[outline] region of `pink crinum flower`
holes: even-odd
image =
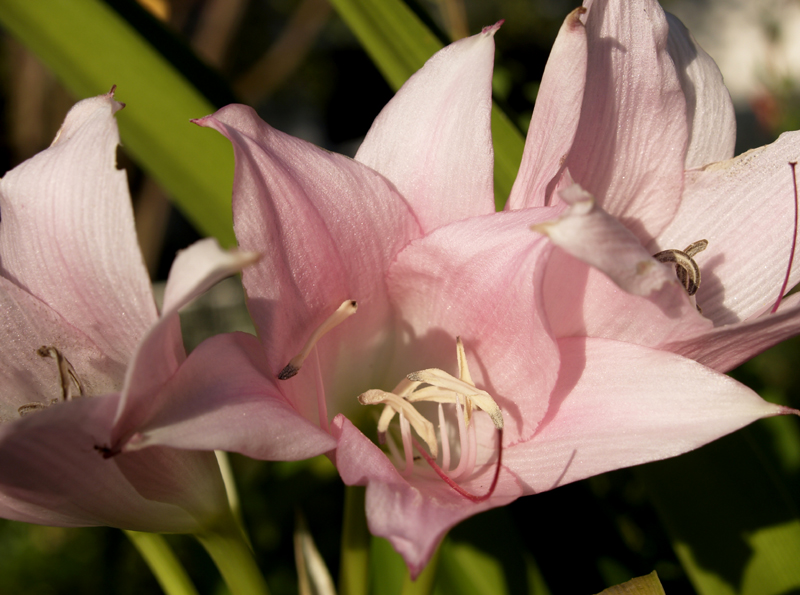
[[[353,161],[273,130],[245,106],[229,106],[197,123],[220,131],[232,142],[236,158],[233,204],[236,233],[242,248],[264,256],[243,273],[248,302],[260,338],[239,334],[219,336],[198,347],[176,376],[169,404],[125,446],[129,449],[160,443],[187,448],[224,448],[267,459],[292,458],[330,451],[345,484],[365,486],[369,530],[390,540],[416,576],[450,526],[479,511],[602,472],[684,453],[762,417],[788,413],[671,344],[645,339],[658,333],[663,316],[679,334],[684,324],[714,326],[698,314],[672,268],[658,263],[624,227],[618,226],[637,248],[634,254],[595,242],[604,262],[644,276],[638,295],[629,295],[531,229],[546,230],[554,239],[565,205],[552,193],[564,188],[565,200],[585,197],[578,186],[569,187],[565,166],[596,195],[625,196],[602,204],[638,232],[656,234],[645,213],[666,211],[657,222],[664,228],[680,209],[685,160],[720,158],[702,143],[715,144],[730,112],[714,115],[713,98],[725,93],[718,71],[678,23],[668,29],[659,5],[649,0],[607,1],[570,14],[560,32],[542,86],[510,211],[494,213],[490,119],[494,27],[444,48],[410,79],[377,118]],[[616,316],[626,317],[619,335],[594,333],[590,321],[614,321]],[[569,213],[604,213],[584,200]],[[780,190],[788,205],[774,200],[774,208],[789,209],[789,185]],[[693,52],[698,63],[680,60],[679,51]],[[590,318],[589,306],[604,310],[605,318]],[[603,289],[596,300],[586,275]],[[690,240],[702,239],[706,231],[690,229]],[[214,371],[220,365],[236,373],[223,376]],[[569,318],[583,307],[585,318]],[[739,198],[730,191],[717,200]],[[677,161],[664,166],[665,153]]]
[[[0,182],[0,295],[3,345],[0,357],[0,517],[59,526],[107,525],[136,530],[164,532],[198,532],[228,512],[224,486],[213,453],[179,451],[163,447],[105,458],[101,451],[113,443],[112,428],[123,435],[148,416],[158,389],[173,374],[185,357],[176,310],[218,279],[238,270],[252,257],[221,251],[212,239],[201,242],[179,254],[171,272],[161,317],[157,312],[148,275],[137,244],[125,173],[115,166],[119,138],[114,113],[122,107],[112,93],[82,101],[72,108],[51,147],[6,174]]]

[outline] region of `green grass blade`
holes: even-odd
[[[192,125],[188,120],[212,113],[216,108],[115,11],[99,0],[4,0],[0,5],[0,24],[36,54],[77,97],[83,98],[107,92],[113,84],[118,85],[116,97],[128,106],[117,115],[124,147],[171,195],[184,213],[202,233],[215,236],[225,245],[234,245],[230,200],[233,172],[233,157],[229,144],[220,136]]]
[[[425,61],[444,46],[413,12],[400,0],[330,0],[337,11],[353,32],[390,85],[396,90],[415,72],[424,65]],[[498,208],[502,208],[509,194],[518,170],[524,146],[524,139],[521,133],[495,104],[492,111],[492,129],[495,154],[495,195]]]

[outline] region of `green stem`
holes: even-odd
[[[230,462],[228,453],[224,451],[215,451],[215,455],[218,463],[225,487],[230,510],[248,545],[252,550],[252,545],[245,526],[239,497],[234,475]]]
[[[145,560],[166,595],[198,595],[197,591],[180,563],[162,535],[126,530],[124,532]]]
[[[345,493],[344,516],[342,534],[339,591],[340,595],[367,595],[369,586],[369,556],[370,536],[367,526],[365,510],[365,488],[361,486],[346,486]]]
[[[269,595],[269,591],[265,580],[254,559],[252,552],[247,543],[243,534],[233,519],[229,517],[230,522],[222,526],[217,530],[194,535],[209,554],[218,568],[232,595]]]
[[[430,595],[434,589],[441,549],[441,542],[429,562],[417,578],[416,580],[412,580],[407,573],[402,588],[401,595]]]

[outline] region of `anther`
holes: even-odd
[[[435,389],[427,392],[425,388],[419,389],[407,397],[410,402],[425,401],[431,401],[443,403],[455,403],[458,395],[464,397],[466,405],[465,412],[465,418],[469,423],[471,407],[477,407],[489,415],[497,429],[502,429],[504,425],[502,411],[492,397],[485,391],[478,389],[473,385],[460,379],[454,377],[440,369],[433,368],[412,373],[407,376],[410,380],[428,384]]]
[[[660,251],[652,256],[661,263],[674,263],[676,275],[679,281],[689,296],[693,297],[699,289],[701,278],[700,268],[694,260],[693,257],[700,252],[706,249],[708,245],[708,241],[704,239],[691,244],[684,250],[671,249]],[[698,312],[702,313],[702,309],[699,305],[695,304]]]
[[[64,355],[55,346],[42,346],[35,351],[40,357],[48,357],[56,360],[58,370],[58,374],[61,396],[61,401],[71,401],[73,398],[85,396],[84,388],[74,368]],[[18,409],[19,416],[24,416],[36,411],[44,409],[60,401],[56,398],[46,403],[40,402],[34,402],[22,405]]]
[[[357,309],[357,302],[354,300],[347,300],[342,303],[340,307],[317,328],[311,335],[299,354],[290,360],[290,362],[282,369],[278,375],[278,379],[283,380],[290,379],[298,373],[304,362],[316,344],[324,335],[343,322],[347,318],[356,313]]]
[[[61,391],[61,396],[63,401],[71,401],[75,396],[85,396],[84,388],[75,370],[71,364],[67,359],[58,349],[53,346],[42,346],[35,352],[42,357],[49,357],[56,360],[58,368]],[[74,395],[73,386],[78,389],[78,394]]]
[[[377,389],[372,389],[362,394],[357,398],[362,405],[387,404],[395,413],[402,414],[428,446],[432,457],[436,458],[438,454],[438,448],[434,425],[420,413],[416,409],[409,401],[398,395]],[[389,422],[394,415],[388,415],[385,408],[379,420],[378,432],[385,437]]]

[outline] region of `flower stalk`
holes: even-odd
[[[229,516],[226,522],[221,523],[214,529],[194,535],[206,550],[213,560],[232,595],[269,595],[269,590],[266,582],[254,559],[253,554],[242,532],[233,518]]]
[[[369,558],[370,536],[367,526],[365,507],[365,495],[366,489],[362,486],[346,486],[342,535],[339,589],[340,595],[367,595],[369,588]]]
[[[185,570],[162,535],[157,534],[126,530],[125,534],[142,556],[166,595],[199,595]]]

